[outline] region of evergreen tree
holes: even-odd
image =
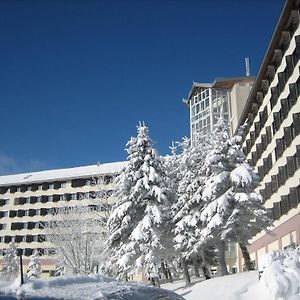
[[[40,277],[41,273],[41,266],[40,259],[39,255],[37,251],[35,251],[30,257],[30,261],[28,265],[28,270],[27,274],[29,279],[35,279]]]
[[[17,277],[19,270],[19,263],[17,253],[17,248],[14,242],[9,242],[9,246],[6,250],[3,258],[3,262],[2,271],[1,273],[3,278],[7,280],[10,280],[16,277]]]
[[[143,124],[138,125],[138,132],[137,137],[132,137],[127,144],[128,148],[127,150],[129,163],[122,173],[116,178],[117,188],[116,196],[117,202],[108,221],[109,234],[108,245],[108,250],[110,254],[110,260],[107,269],[114,273],[132,274],[142,270],[151,277],[157,279],[158,277],[158,267],[161,262],[160,251],[163,247],[161,238],[167,216],[167,205],[169,200],[170,192],[168,188],[167,178],[163,166],[163,162],[161,158],[153,147],[153,143],[148,134],[148,128]]]
[[[207,265],[214,262],[213,257],[214,257],[213,252],[207,250],[211,249],[205,244],[201,244],[201,247],[198,247],[196,233],[202,225],[200,218],[203,202],[201,196],[204,183],[206,179],[206,175],[204,171],[204,158],[209,144],[202,139],[198,138],[192,147],[187,147],[187,141],[185,140],[183,144],[183,151],[180,162],[181,180],[179,184],[178,191],[179,198],[177,203],[173,205],[174,215],[174,219],[176,223],[175,228],[175,247],[181,254],[182,258],[188,261],[193,262],[196,276],[197,276],[200,264],[206,279],[210,278]],[[186,283],[189,283],[189,279],[186,277]],[[187,269],[185,273],[187,277],[188,275]],[[184,261],[182,266],[185,266]]]
[[[245,245],[252,236],[270,223],[266,210],[263,206],[262,200],[259,194],[254,191],[258,184],[258,178],[248,164],[239,144],[242,136],[229,137],[227,125],[221,117],[214,128],[212,142],[212,148],[208,153],[206,157],[206,165],[209,176],[202,194],[202,198],[206,203],[201,215],[201,221],[206,225],[198,234],[200,240],[213,240],[218,246],[218,258],[221,274],[224,275],[228,274],[225,261],[225,242],[230,241],[238,242],[242,248],[242,253],[246,255],[247,249]],[[244,256],[247,268],[251,269],[250,259],[248,254],[248,258]]]

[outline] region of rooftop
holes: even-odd
[[[187,99],[183,99],[184,103],[188,105],[191,98],[195,95],[196,91],[200,88],[214,88],[231,89],[235,83],[247,80],[248,79],[252,80],[256,77],[250,76],[246,76],[248,77],[234,77],[222,78],[224,77],[217,78],[212,82],[214,83],[203,83],[193,82],[192,88],[191,89],[188,95]]]
[[[0,186],[10,185],[17,184],[25,184],[41,182],[50,181],[72,179],[79,178],[83,177],[94,176],[102,174],[113,174],[118,173],[126,166],[127,162],[123,161],[124,162],[117,162],[100,164],[63,169],[48,170],[44,171],[27,173],[10,175],[0,176]]]

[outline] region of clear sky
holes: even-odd
[[[156,143],[156,147],[161,154],[168,154],[170,142],[189,135],[189,118],[188,109],[182,102],[189,92],[193,81],[212,82],[216,77],[245,76],[245,57],[250,56],[251,76],[257,73],[284,3],[282,0],[124,0],[0,0],[0,95],[1,113],[0,174],[79,166],[89,164],[126,160],[125,145],[131,136],[136,134],[136,126],[139,120],[144,120],[149,127],[151,137]]]

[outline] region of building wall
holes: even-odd
[[[23,250],[25,271],[26,271],[30,256],[34,250],[38,250],[41,255],[42,270],[44,275],[48,275],[51,271],[55,270],[55,259],[52,245],[45,241],[45,230],[42,225],[51,219],[51,209],[62,207],[70,207],[79,205],[95,207],[101,206],[103,218],[107,213],[107,209],[115,200],[112,196],[115,186],[113,182],[121,168],[119,167],[115,172],[103,173],[93,176],[89,174],[82,174],[73,178],[64,178],[47,180],[47,172],[43,175],[44,181],[26,183],[26,181],[19,185],[17,181],[8,185],[3,184],[7,178],[6,176],[0,176],[0,254],[3,255],[4,251],[8,246],[9,242],[13,241],[17,244],[18,248]],[[31,174],[32,175],[38,177],[39,172]],[[96,215],[99,216],[99,211]]]
[[[263,201],[274,221],[274,226],[271,233],[261,232],[251,239],[249,248],[250,254],[258,267],[260,258],[265,252],[299,245],[300,225],[300,104],[299,97],[300,93],[299,64],[300,52],[299,1],[288,0],[278,23],[253,89],[248,100],[240,122],[248,120],[248,124],[243,149],[249,162],[261,179],[261,186],[257,189],[263,197]]]
[[[241,115],[246,103],[248,97],[252,88],[254,79],[252,78],[248,78],[250,79],[245,79],[244,81],[235,83],[230,92],[230,117],[231,133],[233,133],[236,131]]]

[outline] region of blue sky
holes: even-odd
[[[156,143],[156,147],[161,154],[168,154],[170,142],[189,134],[189,120],[188,109],[182,104],[182,98],[186,97],[193,81],[210,82],[216,77],[241,76],[245,74],[244,57],[250,56],[251,76],[256,74],[284,4],[284,0],[254,0],[250,1],[226,0],[179,0],[111,0],[42,0],[0,0],[0,95],[1,113],[0,174],[69,167],[122,160],[126,160],[125,145],[131,136],[136,134],[136,126],[139,120],[144,120],[149,127],[151,137]]]

